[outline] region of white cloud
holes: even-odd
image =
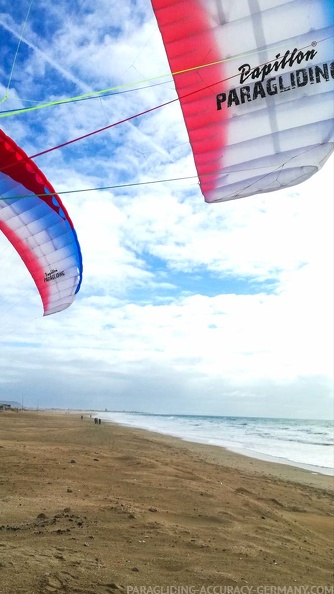
[[[310,180],[287,191],[215,205],[204,204],[196,178],[190,180],[64,195],[63,200],[76,227],[83,252],[84,272],[82,290],[69,310],[49,318],[41,318],[39,298],[30,277],[7,241],[0,236],[1,313],[1,339],[0,384],[2,392],[32,405],[79,406],[234,414],[275,415],[285,411],[288,416],[331,416],[333,259],[333,160]],[[169,71],[149,2],[117,4],[100,0],[94,4],[81,2],[74,22],[62,18],[69,3],[45,4],[44,9],[51,19],[39,31],[35,13],[24,35],[20,67],[25,73],[13,80],[13,91],[3,108],[18,106],[18,98],[45,99],[65,96],[154,77]],[[58,191],[194,176],[194,165],[177,102],[107,132],[38,158],[38,163]],[[140,91],[54,107],[2,120],[2,128],[31,154],[175,98],[171,83]],[[0,25],[14,51],[22,19],[14,12],[0,18]],[[115,20],[111,29],[104,15],[111,12]],[[4,63],[7,74],[10,61],[8,54]]]

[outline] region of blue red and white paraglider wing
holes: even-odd
[[[151,0],[162,36],[188,132],[203,195],[208,202],[222,201],[279,189],[300,183],[318,171],[332,152],[334,144],[334,62],[333,47],[334,4],[332,0],[188,0]]]
[[[70,306],[79,290],[82,277],[82,260],[80,248],[75,229],[60,199],[49,182],[37,166],[14,141],[0,130],[0,228],[17,251],[33,278],[41,297],[45,315],[56,313]]]

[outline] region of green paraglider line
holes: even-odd
[[[197,94],[209,89],[234,78],[239,75],[233,75],[223,79],[190,92],[180,97],[177,97],[169,101],[150,108],[144,111],[140,112],[101,128],[55,146],[30,156],[31,159],[38,157],[53,151],[54,150],[67,146],[76,142],[90,137],[94,135],[112,128],[120,124],[125,123],[134,119],[142,116],[164,107],[165,107],[181,100]]]
[[[125,123],[134,119],[142,116],[164,107],[165,107],[179,101],[181,99],[187,98],[198,93],[200,93],[207,89],[214,87],[221,83],[231,79],[237,75],[232,76],[215,82],[210,85],[207,85],[199,89],[197,89],[186,94],[181,97],[177,97],[169,101],[150,108],[144,111],[137,113],[126,118],[113,123],[101,128],[55,146],[30,156],[31,159],[38,157],[53,151],[57,149],[62,148],[69,145],[81,140],[88,138],[94,135],[112,128],[120,124]]]
[[[108,125],[70,140],[27,157],[27,159],[33,159],[69,145],[81,140],[94,136],[96,134],[103,132],[123,123],[125,123],[142,116],[172,104],[181,100],[202,92],[207,89],[218,86],[217,85],[232,79],[239,75],[239,73],[215,82],[190,92],[181,97],[177,97],[169,101],[150,108]],[[9,170],[11,166],[10,164],[3,168],[2,171]],[[311,47],[309,45],[305,47]]]
[[[224,58],[215,62],[197,65],[192,67],[174,72],[160,75],[153,77],[105,89],[67,98],[40,104],[34,106],[16,109],[8,110],[0,112],[0,118],[8,117],[38,110],[54,106],[95,98],[100,98],[114,93],[128,92],[120,90],[130,87],[157,80],[168,77],[175,76],[188,72],[195,71],[225,63],[230,61],[248,57],[252,55],[259,54],[266,52],[268,50],[264,49],[244,53],[228,58]],[[333,35],[314,42],[318,44],[333,37]],[[3,103],[8,97],[9,84],[5,96],[0,102]],[[308,49],[313,44],[309,44],[300,50]],[[138,90],[138,88],[128,89],[130,91]],[[13,70],[16,58],[16,55],[14,61],[12,70]],[[239,76],[238,72],[235,76]],[[275,45],[271,48],[274,49]],[[271,61],[274,62],[275,58]]]
[[[142,88],[137,88],[120,91],[120,89],[124,89],[127,87],[134,86],[168,77],[176,76],[176,75],[216,65],[231,60],[232,58],[223,59],[218,62],[210,63],[197,66],[176,72],[161,75],[147,79],[145,79],[131,83],[120,85],[106,89],[68,98],[29,107],[0,112],[0,118],[8,117],[8,116],[21,114],[41,109],[66,103],[76,102],[89,99],[98,98],[116,93],[116,92],[121,93],[140,90]],[[6,95],[1,102],[8,98]],[[156,83],[160,85],[165,83]]]
[[[165,82],[154,83],[154,84],[121,90],[117,90],[115,86],[115,90],[111,90],[99,91],[94,94],[89,94],[86,96],[80,96],[72,98],[65,99],[55,103],[49,104],[44,104],[39,106],[35,106],[31,108],[23,108],[23,111],[19,111],[19,113],[24,113],[35,109],[39,109],[43,107],[54,105],[60,105],[66,104],[97,99],[129,93],[142,90],[150,89],[154,87],[164,85],[169,83],[172,81],[163,81]],[[0,111],[0,118],[2,118],[11,115],[18,115],[18,109],[10,109],[12,110]],[[19,98],[22,102],[39,103],[36,101]],[[0,101],[0,103],[4,101],[6,97]]]
[[[53,151],[64,147],[74,143],[80,140],[88,138],[94,135],[112,128],[123,123],[125,123],[143,115],[147,114],[161,108],[173,103],[179,101],[179,98],[175,98],[165,103],[160,104],[144,111],[130,116],[122,120],[115,122],[104,127],[75,138],[35,154],[26,157],[26,160],[33,159]],[[13,164],[9,164],[6,166],[1,168],[2,172],[9,170]],[[191,92],[185,96],[188,96],[203,90],[202,89]]]
[[[78,189],[74,190],[66,190],[54,193],[57,195],[72,194],[87,192],[99,191],[116,189],[127,188],[150,185],[154,184],[163,183],[194,180],[199,178],[195,175],[191,176],[176,178],[172,178],[156,180],[152,180],[143,182],[136,182],[112,185],[99,187]],[[18,199],[22,199],[26,198],[31,197],[31,193],[19,196],[15,195],[15,196],[0,197],[0,200],[6,201],[7,200]],[[51,195],[47,193],[39,193],[35,196],[41,197],[45,197]]]

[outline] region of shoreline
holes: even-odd
[[[102,424],[121,427],[127,430],[137,432],[142,432],[152,439],[157,439],[157,441],[162,441],[166,440],[171,443],[188,446],[190,451],[195,450],[202,453],[203,457],[209,461],[213,461],[222,464],[227,464],[230,468],[234,465],[240,469],[254,469],[255,472],[264,473],[294,482],[300,482],[303,484],[313,486],[321,485],[322,488],[334,491],[334,469],[323,467],[309,466],[288,461],[270,456],[247,454],[244,449],[232,448],[222,445],[212,444],[202,441],[195,441],[189,438],[184,438],[179,436],[131,425],[124,424],[115,420],[103,419],[103,411],[88,410],[69,410],[43,409],[36,411],[27,409],[30,412],[65,415],[81,415],[89,421],[93,422],[95,417],[101,418]],[[320,472],[319,468],[324,468],[327,472]]]
[[[313,471],[307,468],[297,466],[283,462],[268,460],[247,455],[242,452],[238,452],[223,446],[193,441],[176,436],[133,426],[128,426],[112,421],[103,421],[105,425],[119,426],[131,432],[145,435],[150,440],[168,444],[178,448],[182,448],[201,457],[204,461],[256,474],[265,475],[288,481],[319,488],[334,492],[334,478],[332,475]]]
[[[333,537],[334,533],[333,484],[331,477],[243,456],[216,446],[201,444],[114,423],[94,424],[94,418],[84,417],[87,412],[0,412],[0,594],[57,594],[81,592],[85,594],[128,594],[131,587],[189,586],[196,587],[287,586],[312,585],[333,587]]]
[[[263,454],[254,450],[250,450],[245,447],[236,447],[218,444],[209,443],[209,441],[193,439],[189,437],[184,437],[172,433],[162,432],[158,430],[144,428],[112,419],[111,420],[103,418],[103,411],[93,412],[93,414],[100,417],[103,422],[120,425],[125,428],[134,429],[141,429],[149,433],[156,434],[163,436],[168,436],[189,443],[194,443],[205,446],[221,448],[232,453],[256,460],[259,460],[273,464],[277,464],[285,466],[290,466],[294,468],[307,471],[317,475],[322,475],[334,478],[334,468],[313,465],[300,462],[300,463],[285,458],[281,458],[277,456]],[[87,412],[81,413],[87,415]]]

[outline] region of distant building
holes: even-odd
[[[10,410],[12,408],[11,404],[4,403],[0,402],[0,411],[6,410]]]
[[[7,410],[16,410],[21,409],[21,406],[19,402],[13,401],[0,400],[0,411]]]

